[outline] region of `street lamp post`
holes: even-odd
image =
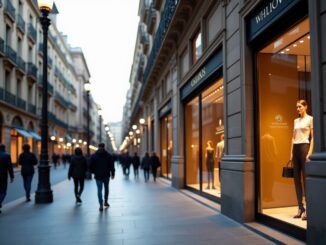
[[[84,88],[86,92],[87,102],[87,134],[86,138],[87,146],[87,154],[86,156],[89,161],[90,155],[90,100],[89,96],[91,89],[91,84],[88,82],[87,81],[84,85]],[[91,179],[91,174],[89,170],[89,166],[88,165],[88,169],[86,173],[86,177],[87,179]]]
[[[146,152],[148,152],[148,140],[149,142],[148,137],[148,132],[147,128],[148,130],[147,126],[149,126],[145,123],[145,119],[143,118],[142,117],[139,121],[139,122],[144,129],[146,136]]]
[[[99,120],[99,143],[102,143],[102,121],[103,111],[101,108],[98,110]]]
[[[42,104],[41,127],[41,156],[40,163],[38,169],[39,173],[38,186],[35,195],[35,203],[49,203],[53,202],[53,194],[51,189],[50,180],[50,171],[48,151],[48,86],[47,71],[48,67],[47,60],[48,59],[47,52],[48,30],[50,24],[50,20],[48,16],[52,9],[53,4],[53,0],[38,0],[38,5],[41,12],[40,22],[41,22],[43,33],[43,63],[42,98]]]

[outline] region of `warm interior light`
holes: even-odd
[[[88,82],[84,84],[84,88],[86,92],[90,92],[91,90],[91,84]]]
[[[145,124],[145,119],[144,118],[140,118],[139,121],[140,124]]]
[[[54,0],[38,0],[38,6],[41,11],[44,10],[48,12],[51,12],[53,5]]]
[[[50,138],[53,142],[56,138],[55,136],[51,136]]]
[[[135,130],[137,129],[137,125],[132,125],[132,129]]]

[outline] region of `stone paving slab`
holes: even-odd
[[[25,244],[41,245],[90,244],[124,244],[140,245],[187,244],[201,245],[216,244],[274,244],[269,241],[217,212],[195,201],[167,185],[162,181],[145,183],[141,180],[127,179],[118,173],[116,179],[111,181],[109,202],[111,207],[102,212],[98,211],[97,193],[95,181],[86,181],[84,192],[82,196],[83,203],[79,206],[75,204],[73,193],[73,182],[65,181],[53,186],[54,202],[50,204],[43,204],[25,203],[23,197],[4,206],[0,215],[0,245]]]

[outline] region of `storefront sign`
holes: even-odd
[[[289,11],[296,5],[302,1],[300,0],[270,0],[265,2],[256,9],[250,16],[248,20],[248,40],[251,41],[264,30],[274,23],[275,20]]]
[[[222,49],[218,51],[210,58],[208,60],[194,76],[181,88],[181,97],[182,101],[185,98],[197,88],[201,85],[208,80],[211,75],[220,68],[222,67],[223,58],[222,55]]]
[[[164,116],[172,110],[172,104],[170,100],[168,103],[159,110],[159,116],[160,118]]]

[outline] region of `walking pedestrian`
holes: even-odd
[[[128,150],[125,155],[124,163],[125,165],[125,174],[128,178],[129,177],[130,171],[131,162],[132,160],[130,156]]]
[[[18,164],[21,165],[21,174],[23,178],[23,183],[25,191],[26,197],[26,202],[27,202],[31,201],[30,196],[32,179],[35,172],[34,167],[38,162],[36,157],[34,153],[30,152],[30,145],[28,144],[24,144],[22,148],[23,152],[19,155]]]
[[[84,183],[86,175],[87,167],[87,161],[85,157],[83,155],[82,149],[78,147],[76,148],[75,149],[75,154],[76,155],[72,156],[70,166],[69,165],[68,177],[69,181],[72,177],[73,178],[74,184],[74,192],[77,204],[81,204],[82,203],[81,196],[82,193],[84,188]]]
[[[151,168],[153,176],[154,181],[156,181],[157,173],[157,168],[161,166],[161,164],[159,158],[156,154],[157,153],[153,152],[151,158]]]
[[[105,144],[101,142],[98,146],[98,150],[91,156],[90,163],[90,167],[91,171],[94,175],[96,182],[98,193],[98,199],[100,207],[99,210],[103,212],[103,202],[102,189],[104,185],[104,207],[108,207],[110,206],[108,202],[109,190],[109,184],[110,176],[113,180],[114,179],[115,173],[115,171],[113,159],[112,155],[105,150]]]
[[[141,166],[144,172],[144,177],[146,183],[149,179],[149,173],[151,164],[151,160],[148,152],[146,152],[145,155],[142,160]]]
[[[58,164],[59,159],[59,155],[55,153],[53,153],[52,157],[52,161],[54,165],[55,170]]]
[[[5,145],[1,144],[0,145],[0,212],[1,214],[2,203],[6,195],[8,180],[8,173],[10,177],[10,181],[13,182],[14,178],[13,169],[11,161],[11,158],[9,154],[5,152]]]
[[[132,158],[132,163],[134,172],[134,176],[135,178],[139,178],[139,173],[140,159],[137,153],[138,152],[135,152],[133,157]]]

